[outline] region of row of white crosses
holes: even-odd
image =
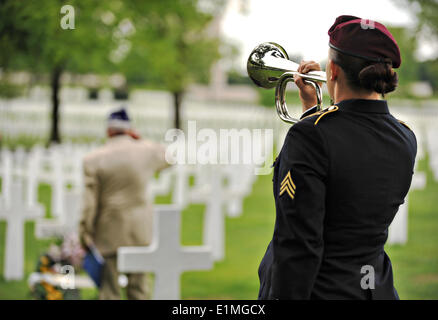
[[[207,209],[204,227],[204,243],[213,250],[212,260],[219,260],[223,258],[224,252],[224,217],[223,206],[226,201],[224,195],[227,191],[223,184],[223,176],[220,167],[216,166],[199,166],[192,168],[185,166],[176,166],[171,168],[177,172],[176,178],[183,182],[179,190],[180,195],[174,196],[177,201],[185,200],[191,202],[201,202],[205,201],[207,205]],[[165,171],[160,177],[161,184],[151,184],[156,191],[166,193],[169,179],[169,174]],[[231,172],[230,176],[236,178],[235,181],[241,181],[242,176],[236,173],[246,172],[239,166],[224,167]],[[188,178],[191,174],[195,176],[195,185],[191,191],[188,185]],[[8,265],[10,270],[22,270],[22,268],[12,268],[9,266],[16,266],[21,264],[8,257],[7,261],[13,261]],[[18,244],[21,248],[20,241],[13,241],[9,238],[7,243],[13,243]],[[177,203],[180,207],[184,207],[188,203]],[[145,266],[143,271],[155,271]],[[159,226],[157,230],[159,234],[164,230]],[[10,280],[18,275],[8,276]],[[71,201],[72,206],[79,201]],[[18,260],[23,261],[23,253]],[[156,297],[160,297],[159,289],[158,289]],[[10,252],[15,252],[15,248],[7,251]],[[176,283],[170,287],[177,288]],[[244,189],[242,185],[237,189]],[[20,201],[15,200],[14,203],[20,203]],[[4,161],[7,167],[8,161]],[[230,182],[228,186],[234,185]],[[30,217],[39,216],[35,214]],[[11,271],[5,272],[8,275]],[[19,219],[14,221],[23,221]],[[20,239],[24,239],[21,235]],[[205,249],[204,246],[201,251]]]
[[[2,179],[3,183],[2,202],[7,202],[15,204],[8,212],[3,205],[2,217],[12,216],[14,220],[8,224],[8,230],[16,229],[17,222],[22,225],[21,215],[13,212],[19,211],[36,221],[36,237],[46,237],[60,235],[77,226],[77,219],[71,219],[74,217],[78,218],[80,211],[80,196],[75,189],[80,187],[80,178],[75,182],[73,171],[79,171],[78,165],[76,169],[66,170],[67,159],[71,162],[75,162],[74,157],[60,148],[53,148],[49,150],[34,148],[27,156],[27,161],[23,161],[23,150],[16,150],[14,158],[20,158],[20,161],[14,161],[10,151],[2,150]],[[181,202],[188,193],[188,171],[195,172],[195,181],[201,185],[204,172],[199,165],[195,171],[183,166],[174,166],[161,174],[159,179],[150,184],[150,191],[152,195],[169,193],[172,178],[183,182],[182,178],[186,179],[185,184],[174,184],[182,186],[178,202]],[[55,219],[42,219],[44,210],[37,203],[36,191],[32,193],[20,191],[11,192],[16,187],[11,185],[12,175],[19,177],[25,182],[29,190],[33,190],[30,185],[37,189],[39,183],[43,182],[52,184],[52,201],[60,196],[59,203],[63,206],[57,207],[57,202],[52,202],[55,214]],[[6,264],[5,277],[9,279],[17,279],[23,277],[23,251],[16,250],[17,246],[23,249],[23,233],[14,232],[8,232]],[[209,204],[209,212],[216,212],[207,215],[215,219],[223,224],[222,205],[224,201],[220,195],[221,187],[219,187],[217,192],[211,191],[217,196],[208,198]],[[229,186],[235,186],[238,180],[242,181],[242,168],[237,168],[231,176],[236,179],[230,179]],[[206,230],[205,234],[214,234],[217,229],[214,224],[209,223],[211,232]],[[72,191],[64,190],[68,180],[73,186]],[[222,246],[224,241],[223,237],[216,242],[215,248]],[[240,206],[234,204],[234,215],[239,214]],[[27,210],[35,206],[35,214],[27,215]],[[246,194],[250,192],[250,187],[242,187]],[[23,194],[27,195],[26,200],[17,198]],[[175,199],[178,199],[177,192],[173,192]],[[215,259],[222,259],[223,255],[218,255]],[[16,274],[10,275],[11,270],[15,270]],[[63,189],[56,192],[56,188]],[[237,203],[234,198],[232,203]],[[13,162],[19,166],[13,166]],[[192,191],[192,197],[196,193]],[[11,198],[11,194],[17,196]],[[217,235],[223,232],[216,232]]]
[[[174,167],[176,174],[175,188],[173,194],[173,203],[184,209],[189,203],[201,204],[205,204],[206,208],[204,218],[204,224],[203,235],[204,243],[212,247],[214,261],[219,261],[223,259],[225,255],[225,212],[231,217],[238,217],[242,212],[242,203],[244,198],[249,195],[256,177],[255,174],[257,172],[255,163],[260,163],[267,156],[268,163],[272,160],[268,157],[272,154],[272,139],[267,141],[256,141],[263,138],[255,134],[253,143],[241,145],[242,150],[242,154],[253,154],[260,155],[263,159],[257,159],[251,163],[244,163],[242,158],[234,164],[188,165],[178,165]],[[261,155],[260,152],[253,152],[253,149],[264,149],[266,143],[266,154]],[[194,177],[194,186],[189,186],[189,177]],[[215,155],[211,155],[213,159]]]
[[[65,184],[69,181],[74,185],[74,179],[65,175],[62,165],[66,163],[59,155],[59,150],[51,149],[47,150],[37,147],[27,154],[22,148],[12,152],[6,149],[2,149],[0,155],[0,175],[2,182],[2,190],[0,198],[0,218],[7,221],[5,249],[5,257],[4,276],[6,280],[17,280],[22,279],[24,272],[24,240],[23,225],[26,220],[36,221],[36,237],[45,237],[65,234],[68,231],[73,231],[76,227],[79,217],[80,207],[79,192],[73,188],[71,192],[65,190]],[[49,220],[44,218],[45,209],[37,201],[38,186],[40,182],[50,183],[52,187],[52,212],[56,218]],[[48,229],[49,233],[43,231]],[[77,182],[77,189],[80,183]]]
[[[176,178],[175,189],[173,193],[174,201],[180,210],[189,202],[196,202],[207,203],[207,208],[204,231],[204,243],[213,250],[212,260],[219,260],[223,258],[224,252],[224,216],[223,207],[227,200],[226,193],[232,194],[237,190],[245,190],[245,186],[251,185],[251,179],[248,179],[249,183],[242,183],[242,173],[247,172],[238,166],[227,166],[223,168],[219,166],[176,166],[172,169],[176,172]],[[166,193],[169,189],[170,174],[164,171],[156,184],[151,184],[151,194]],[[230,183],[225,188],[223,182],[224,172],[229,172]],[[195,174],[195,186],[189,189],[188,182],[188,177]],[[236,206],[236,202],[230,202],[234,204],[234,209],[228,211],[235,215],[240,212],[239,205]],[[150,248],[144,252],[140,252],[141,255],[150,253],[151,254],[158,250],[155,244],[155,248],[152,252]],[[63,159],[54,157],[53,163],[66,163]],[[142,271],[155,271],[146,266]],[[55,169],[51,172],[63,172],[63,169]],[[162,231],[162,227],[158,226],[158,236]],[[65,180],[64,183],[59,184],[63,190],[65,186]],[[3,166],[8,167],[8,161],[5,161]],[[166,287],[178,288],[175,284]],[[129,262],[127,267],[120,270],[129,270]],[[78,201],[72,201],[72,203],[78,203]],[[252,177],[251,173],[246,176]],[[201,251],[206,250],[203,246]],[[32,203],[29,199],[28,205]],[[159,290],[156,297],[159,297]],[[38,179],[28,179],[33,181]],[[175,282],[177,278],[172,278]],[[234,186],[234,192],[231,187]],[[63,203],[69,202],[64,200]],[[58,209],[62,212],[62,208]],[[171,291],[175,294],[175,290]]]
[[[52,194],[51,203],[53,219],[42,219],[37,221],[35,230],[37,238],[42,238],[56,236],[61,236],[69,232],[76,232],[80,216],[82,191],[83,189],[82,158],[91,147],[73,147],[69,145],[55,146],[50,149],[45,158],[41,159],[41,164],[38,168],[38,183],[44,182],[52,186]],[[69,190],[66,185],[70,186]]]
[[[204,243],[213,249],[212,260],[219,260],[223,258],[224,250],[224,221],[223,208],[225,200],[224,196],[227,192],[223,185],[223,176],[220,174],[217,166],[200,166],[193,168],[186,166],[175,166],[176,179],[181,182],[175,186],[181,186],[174,191],[174,201],[183,208],[188,202],[207,202],[207,208],[204,231]],[[10,267],[22,264],[23,258],[23,254],[19,254],[14,262],[13,256],[6,259],[12,263],[6,263],[8,270],[5,274],[10,279],[18,278],[22,268]],[[164,171],[159,180],[159,184],[151,184],[152,188],[157,193],[166,193],[169,189],[170,174]],[[19,206],[20,200],[8,201],[18,205],[16,206],[23,214],[23,218],[41,216],[38,210],[29,211],[34,202],[30,200],[26,201],[27,205],[23,210]],[[230,177],[237,177],[234,181],[240,181],[241,177],[237,173],[246,172],[237,166],[230,166],[224,168],[231,172]],[[195,174],[195,185],[191,191],[188,185],[188,177]],[[11,224],[11,228],[17,229],[17,221],[22,223],[23,219],[16,217]],[[7,171],[13,161],[10,160],[2,161],[3,167]],[[20,240],[14,241],[8,238],[8,243],[14,243],[21,247]],[[73,200],[65,207],[69,208],[78,203],[78,201]],[[54,163],[64,163],[65,161],[54,156]],[[2,200],[7,203],[9,197],[2,193]],[[17,162],[21,161],[22,155],[18,151]],[[6,184],[13,179],[5,177],[3,180]],[[2,216],[11,216],[10,212],[3,210],[4,214]],[[13,187],[4,189],[4,191],[21,188],[15,186]],[[13,248],[6,251],[8,252],[20,252]],[[10,192],[8,193],[17,195],[22,192]],[[243,185],[241,185],[236,189],[242,189]],[[217,179],[211,177],[220,175]],[[64,200],[64,205],[70,201]],[[397,217],[404,217],[400,213]],[[19,237],[22,243],[23,236]],[[20,234],[15,232],[7,234]],[[204,188],[204,193],[199,187]],[[234,214],[239,213],[237,209]],[[36,179],[27,179],[33,181]],[[16,271],[16,274],[10,274]],[[392,235],[397,233],[391,232]],[[28,210],[31,214],[27,214]],[[208,170],[211,171],[209,175]],[[207,182],[211,179],[210,183]]]
[[[67,146],[60,147],[56,146],[49,149],[38,147],[33,148],[29,154],[25,155],[24,151],[20,149],[16,150],[14,154],[21,161],[16,161],[10,171],[3,171],[3,176],[5,181],[9,181],[11,175],[22,179],[25,183],[26,193],[25,202],[29,208],[40,205],[37,202],[38,186],[42,183],[50,184],[52,193],[51,206],[53,219],[48,220],[43,218],[39,219],[36,225],[36,231],[37,237],[51,236],[63,234],[68,230],[73,231],[75,225],[78,219],[78,214],[80,202],[80,195],[82,188],[82,178],[81,159],[85,151],[81,149],[82,153],[73,154],[68,150]],[[72,187],[69,191],[66,187],[67,183]],[[8,151],[4,149],[4,154],[7,155]],[[6,192],[5,199],[9,197]],[[5,187],[5,191],[9,188]]]
[[[23,194],[22,183],[13,181],[10,186],[10,192],[11,196],[9,201],[9,205],[2,205],[0,208],[0,220],[6,221],[7,225],[6,234],[4,268],[3,276],[7,280],[21,280],[24,275],[24,260],[25,256],[24,251],[24,223],[28,220],[34,220],[42,216],[44,211],[41,207],[36,207],[30,208],[26,205],[22,196]]]
[[[156,206],[154,214],[154,237],[151,245],[147,247],[122,247],[118,249],[118,270],[127,273],[134,273],[151,272],[155,273],[154,299],[180,299],[180,276],[182,272],[190,270],[207,270],[213,268],[213,259],[211,253],[211,248],[207,246],[189,246],[181,247],[180,243],[181,221],[180,208],[176,206]]]
[[[204,243],[212,248],[213,259],[216,261],[222,260],[225,255],[225,212],[231,217],[238,217],[242,212],[242,201],[251,191],[251,187],[254,180],[254,169],[252,166],[238,165],[231,165],[227,166],[219,165],[177,165],[163,171],[155,182],[150,184],[149,189],[150,197],[160,194],[164,195],[172,192],[172,204],[178,206],[181,210],[185,208],[190,204],[205,204],[205,208],[203,235]],[[190,177],[194,177],[194,185],[189,187],[189,181]],[[225,187],[225,179],[229,181]],[[173,190],[170,189],[173,181]]]
[[[171,96],[166,93],[146,92],[133,93],[131,100],[125,102],[109,101],[102,104],[92,100],[77,101],[69,100],[63,101],[60,118],[63,136],[67,138],[84,137],[101,139],[105,136],[105,121],[110,111],[118,107],[122,104],[126,105],[134,121],[135,126],[141,134],[158,140],[162,139],[167,128],[172,127],[172,109]],[[231,127],[240,128],[244,127],[251,128],[271,128],[278,122],[273,111],[260,106],[252,105],[222,105],[216,102],[209,102],[209,108],[205,108],[205,104],[191,99],[185,99],[184,104],[184,118],[195,120],[207,127],[213,128],[217,127],[224,128]],[[26,135],[45,139],[50,125],[50,104],[42,100],[13,99],[5,101],[0,100],[0,126],[3,137],[15,137]]]
[[[122,272],[153,272],[155,276],[154,299],[180,299],[180,274],[187,270],[203,270],[210,269],[214,261],[223,260],[225,253],[225,222],[224,207],[228,202],[228,215],[233,216],[239,216],[243,210],[241,202],[244,196],[250,193],[252,184],[254,180],[254,165],[191,165],[177,165],[161,174],[158,182],[149,194],[167,193],[171,181],[169,173],[172,169],[175,174],[175,187],[172,194],[174,205],[156,207],[154,219],[154,238],[151,245],[147,247],[123,247],[118,249],[118,269]],[[203,233],[203,246],[185,247],[180,247],[180,211],[189,203],[206,203]],[[189,177],[194,177],[194,186],[189,186]],[[224,185],[224,178],[228,179],[228,185]]]

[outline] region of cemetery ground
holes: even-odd
[[[272,236],[275,214],[272,192],[272,175],[258,177],[251,194],[245,199],[242,216],[235,218],[226,218],[226,252],[224,261],[215,263],[211,271],[187,272],[181,276],[182,299],[256,299],[259,285],[257,271],[259,263]],[[396,287],[401,299],[438,299],[438,201],[436,196],[438,192],[438,182],[434,181],[432,173],[427,166],[428,158],[426,157],[420,161],[418,169],[427,173],[427,187],[423,190],[414,190],[409,194],[408,241],[406,245],[394,245],[385,247],[392,261]],[[25,266],[26,280],[6,282],[3,278],[5,232],[6,228],[5,222],[0,222],[0,299],[31,299],[26,277],[35,270],[38,256],[46,251],[53,239],[37,240],[34,236],[34,222],[27,222],[25,226],[25,245],[26,251]],[[204,206],[191,204],[182,213],[182,245],[202,245],[202,222]],[[40,184],[38,194],[39,201],[46,206],[48,215],[50,213],[50,187]],[[81,299],[97,299],[97,291],[94,289],[81,289]],[[158,203],[169,203],[171,196],[158,197]]]

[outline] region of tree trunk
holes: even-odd
[[[57,66],[52,70],[51,77],[51,86],[52,94],[51,98],[52,102],[52,118],[50,138],[49,143],[60,143],[61,141],[59,130],[59,111],[60,103],[59,98],[60,84],[60,80],[62,72],[62,67]]]
[[[177,92],[173,92],[174,102],[174,128],[181,129],[181,123],[180,112],[183,94],[183,92],[179,91]]]

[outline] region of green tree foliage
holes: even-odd
[[[67,1],[53,0],[25,1],[4,0],[0,8],[0,44],[2,48],[0,56],[1,67],[5,70],[24,69],[34,73],[50,75],[50,85],[52,89],[52,125],[50,137],[51,142],[60,142],[60,135],[58,126],[60,101],[59,100],[60,80],[63,71],[80,72],[98,72],[104,70],[108,64],[108,53],[115,44],[112,36],[113,30],[102,21],[101,14],[108,9],[109,2],[92,0],[84,1],[75,0]],[[75,29],[62,29],[60,23],[62,18],[61,7],[66,4],[73,6],[74,10]]]
[[[438,0],[404,0],[403,2],[407,1],[409,5],[408,9],[416,13],[418,20],[418,29],[420,30],[426,28],[428,28],[434,35],[438,37]],[[397,0],[398,4],[401,0]]]
[[[415,57],[415,52],[417,48],[417,43],[415,39],[415,34],[410,32],[408,29],[400,27],[388,27],[389,30],[395,38],[400,49],[402,59],[402,63],[399,69],[395,70],[398,74],[400,86],[403,86],[414,81],[417,81],[419,76],[418,69],[419,71],[419,63]]]
[[[426,38],[433,43],[438,41],[438,0],[393,0],[398,4],[407,4],[406,9],[415,14],[417,22],[416,35],[422,35],[422,38]],[[433,58],[433,59],[417,64],[418,68],[418,79],[422,81],[426,81],[430,83],[435,93],[438,92],[438,57]],[[416,43],[416,38],[411,38],[412,44]]]
[[[188,86],[194,82],[208,83],[211,65],[219,58],[219,40],[209,31],[213,18],[213,14],[200,11],[198,0],[166,0],[152,2],[134,1],[130,6],[130,11],[142,13],[135,25],[135,34],[131,37],[132,47],[127,57],[121,64],[122,69],[126,71],[128,77],[143,78],[158,87],[170,91],[174,98],[174,126],[180,129],[180,112],[182,97]],[[214,5],[213,12],[217,14],[223,5],[222,1],[211,1]]]
[[[195,81],[207,82],[211,65],[218,57],[219,41],[207,33],[207,29],[214,15],[201,11],[197,0],[170,0],[154,1],[132,0],[86,0],[48,0],[28,1],[2,0],[0,8],[0,66],[3,71],[14,70],[28,70],[37,74],[49,74],[52,91],[52,124],[50,140],[54,142],[60,142],[59,123],[59,100],[60,80],[63,72],[108,74],[116,71],[127,74],[128,78],[145,79],[151,84],[172,92],[175,103],[175,126],[179,128],[179,111],[183,94],[189,84]],[[61,28],[60,23],[64,15],[60,12],[62,5],[71,5],[75,11],[75,29],[71,30]],[[211,1],[213,10],[219,10],[223,4],[222,0]]]
[[[431,85],[434,92],[438,92],[438,58],[435,59],[426,61],[420,65],[419,70],[419,74],[420,80],[429,82]]]

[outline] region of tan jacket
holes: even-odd
[[[152,237],[152,204],[147,201],[146,192],[148,179],[156,172],[168,166],[165,160],[165,150],[164,146],[145,140],[135,140],[127,135],[120,135],[109,139],[107,144],[92,152],[85,157],[83,163],[85,188],[83,198],[83,210],[79,230],[82,243],[86,244],[92,241],[103,256],[114,255],[118,247],[123,246],[149,245]]]

